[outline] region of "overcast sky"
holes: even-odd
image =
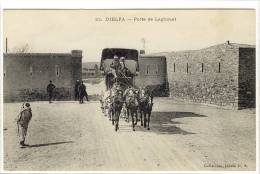
[[[256,40],[255,31],[255,10],[130,10],[126,11],[120,10],[5,10],[3,23],[4,31],[4,37],[8,37],[8,48],[10,52],[26,44],[29,45],[31,52],[41,52],[62,53],[69,52],[74,49],[79,49],[83,50],[83,61],[99,61],[102,49],[108,47],[115,47],[141,49],[143,45],[141,41],[145,37],[146,53],[198,49],[225,42],[227,39],[231,42],[247,44],[255,44]],[[173,21],[164,22],[156,21],[147,21],[149,17],[153,19],[158,18],[173,18]],[[105,21],[106,17],[120,17],[126,20],[121,22],[111,21]],[[136,17],[143,17],[147,20],[138,22],[129,19],[133,19]],[[101,18],[103,21],[96,21],[96,18]]]

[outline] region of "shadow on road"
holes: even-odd
[[[65,142],[60,142],[50,143],[42,144],[28,145],[24,147],[28,147],[26,148],[38,147],[47,146],[56,145],[69,143],[73,143],[73,141],[63,141]]]
[[[185,135],[190,134],[194,134],[196,133],[186,131],[176,126],[176,124],[181,124],[183,123],[179,122],[173,120],[177,118],[192,117],[206,117],[208,116],[192,113],[194,112],[152,112],[151,119],[150,127],[151,129],[150,131],[160,134],[180,134]]]

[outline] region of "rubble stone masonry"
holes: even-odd
[[[199,50],[173,52],[166,54],[167,60],[167,70],[169,85],[170,97],[189,101],[199,103],[211,104],[221,106],[234,108],[238,109],[246,107],[255,107],[255,47],[250,45],[234,44],[230,42]]]
[[[63,54],[59,53],[12,53],[4,54],[4,75],[3,79],[4,85],[4,102],[21,101],[47,100],[47,95],[46,88],[50,80],[51,80],[56,87],[55,92],[55,100],[69,100],[73,99],[74,91],[74,85],[77,79],[81,79],[82,53],[82,51],[78,50],[74,50],[70,53]]]

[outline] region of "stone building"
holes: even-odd
[[[147,87],[153,90],[154,95],[157,96],[168,96],[168,87],[167,70],[166,57],[162,56],[153,56],[149,55],[141,54],[138,61],[139,63],[139,74],[135,79],[135,85],[139,87]]]
[[[63,54],[61,53],[10,53],[4,54],[4,70],[3,74],[4,90],[4,102],[17,101],[47,100],[47,95],[46,88],[50,80],[54,83],[56,87],[55,92],[55,100],[69,100],[73,98],[74,94],[74,86],[77,79],[81,80],[82,56],[82,50],[74,50],[70,53]]]
[[[182,51],[161,54],[167,56],[167,70],[169,85],[170,97],[189,101],[199,103],[210,104],[239,109],[242,108],[255,107],[255,71],[255,46],[251,45],[239,44],[231,43],[228,41],[225,43],[198,50]]]
[[[99,69],[99,62],[83,62],[82,65],[82,79],[92,78],[96,78],[101,77],[101,73]]]

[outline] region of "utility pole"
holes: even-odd
[[[142,47],[144,47],[140,50],[140,54],[145,54],[145,41],[146,43],[145,38],[141,38]]]
[[[6,54],[8,51],[8,38],[6,36]]]

